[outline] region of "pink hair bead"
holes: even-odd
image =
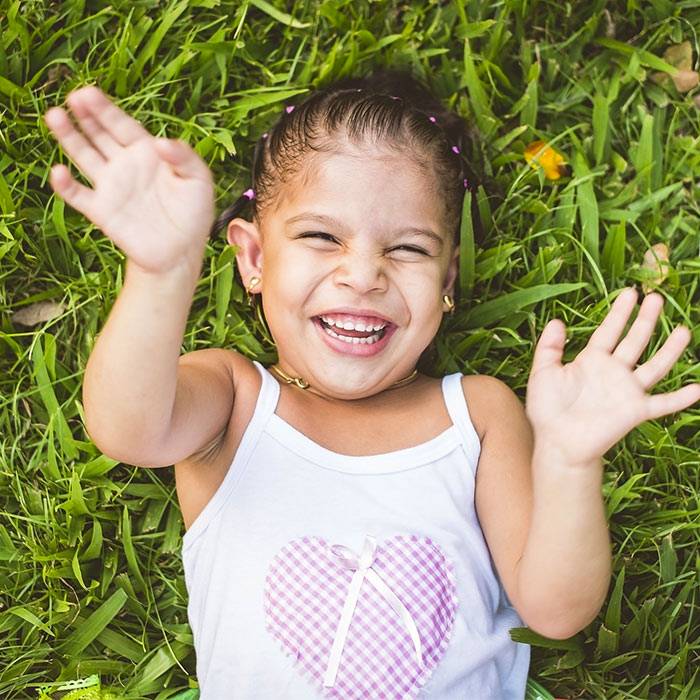
[[[255,198],[255,194],[253,189],[251,187],[242,194],[250,200],[256,199]]]
[[[452,146],[452,150],[455,154],[459,154],[460,152],[460,150],[458,146],[454,145]]]
[[[436,118],[433,116],[429,116],[428,118],[431,122],[435,123],[436,122]]]
[[[286,106],[285,109],[286,113],[291,113],[295,108],[295,106],[293,105],[288,105],[290,106]]]

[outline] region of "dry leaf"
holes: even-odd
[[[685,41],[680,44],[672,45],[665,50],[663,58],[666,62],[681,70],[692,70],[692,49],[690,41]]]
[[[49,68],[47,72],[48,78],[40,87],[44,88],[57,82],[64,82],[73,75],[71,71],[65,64],[59,64]]]
[[[674,66],[679,71],[674,75],[670,75],[665,72],[656,72],[651,75],[651,79],[658,84],[665,87],[672,80],[678,92],[686,92],[697,86],[700,81],[700,76],[696,71],[692,70],[692,47],[690,41],[686,41],[679,44],[673,45],[667,48],[663,57],[666,62]]]
[[[671,77],[676,87],[679,92],[687,92],[697,86],[700,81],[700,76],[696,71],[688,70],[682,70],[676,75]]]
[[[46,321],[51,320],[61,315],[65,310],[64,304],[50,301],[42,301],[30,305],[12,314],[11,319],[12,323],[30,327]]]
[[[614,38],[616,30],[615,24],[609,11],[610,10],[604,9],[603,14],[605,21],[606,26],[605,29],[605,36],[609,38]]]
[[[695,71],[679,71],[676,75],[672,76],[664,72],[655,72],[650,76],[653,81],[663,87],[669,87],[672,81],[678,92],[686,92],[697,86],[700,79],[699,74]]]
[[[652,246],[644,255],[641,269],[648,271],[648,275],[642,283],[642,290],[645,295],[652,291],[664,281],[668,275],[670,267],[669,260],[669,250],[667,245],[663,243],[659,243]]]
[[[525,160],[535,169],[542,165],[546,179],[557,180],[563,175],[567,175],[567,170],[565,166],[566,162],[562,155],[542,141],[535,141],[528,145],[524,152]]]

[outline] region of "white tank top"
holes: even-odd
[[[188,616],[193,633],[201,700],[315,700],[319,698],[397,700],[424,698],[439,700],[524,700],[531,646],[510,640],[509,628],[524,626],[497,577],[474,507],[475,477],[480,450],[480,441],[470,419],[459,372],[443,377],[441,390],[453,425],[437,436],[415,447],[369,456],[342,455],[319,445],[275,414],[280,385],[260,363],[254,362],[263,379],[253,416],[222,484],[183,537],[183,562],[188,595]]]

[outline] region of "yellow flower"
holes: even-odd
[[[527,162],[535,169],[542,165],[546,179],[556,180],[567,173],[566,162],[562,155],[542,141],[535,141],[528,145],[524,152],[524,156]]]

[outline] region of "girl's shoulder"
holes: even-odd
[[[520,400],[507,383],[493,376],[484,374],[464,374],[461,378],[461,383],[470,418],[481,441],[487,430],[489,419],[495,419],[503,414],[503,406],[511,404],[513,395],[519,402]]]
[[[252,361],[237,351],[227,348],[208,348],[190,352],[180,357],[180,364],[186,364],[214,372],[221,378],[219,384],[222,385],[226,376],[226,384],[233,395],[230,399],[232,404],[232,410],[226,423],[208,443],[204,445],[196,452],[188,457],[188,462],[206,462],[211,456],[219,451],[231,430],[234,422],[252,415],[261,383],[260,375]]]

